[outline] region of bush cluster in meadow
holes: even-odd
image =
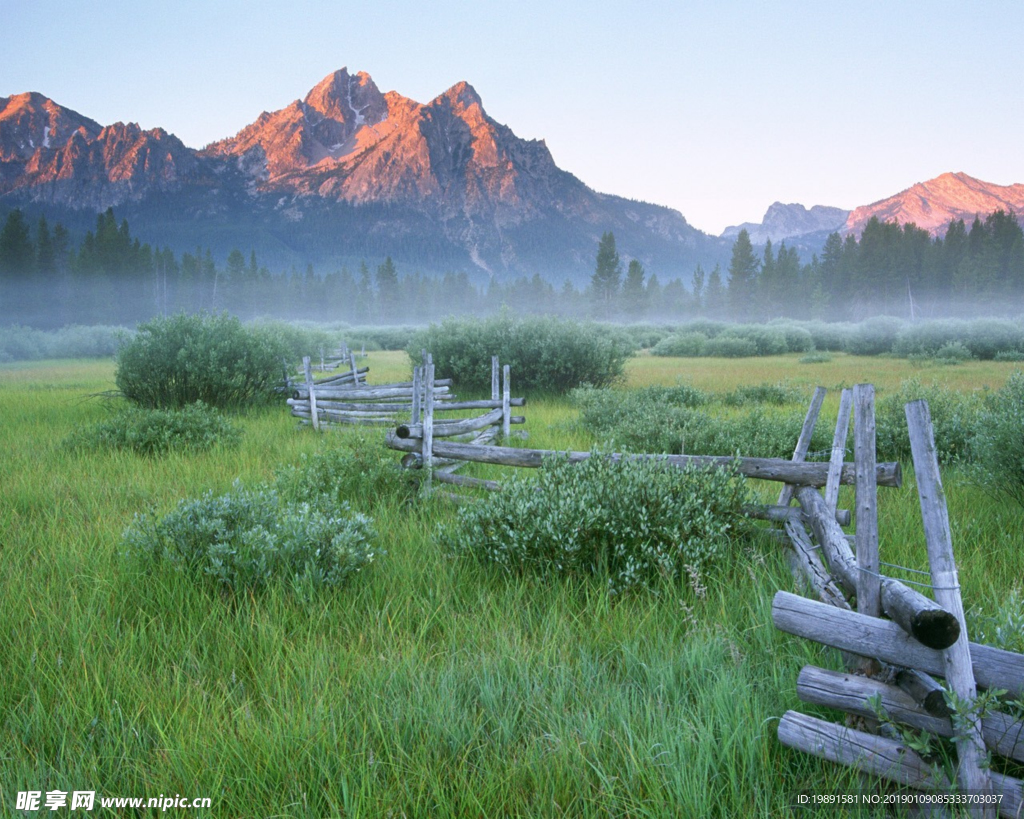
[[[510,366],[515,392],[564,392],[585,383],[603,387],[621,377],[626,359],[637,348],[633,339],[623,329],[551,317],[516,318],[507,312],[485,319],[448,319],[417,334],[407,349],[415,365],[420,363],[421,349],[432,353],[437,376],[453,378],[460,389],[485,390],[491,385],[491,357],[499,356],[501,364]]]
[[[177,410],[158,410],[129,407],[115,413],[108,419],[80,429],[66,439],[65,444],[69,449],[87,451],[116,450],[129,450],[148,455],[161,454],[172,451],[184,451],[199,452],[208,450],[216,445],[229,446],[237,445],[241,437],[241,430],[216,411],[199,402]]]
[[[707,393],[685,385],[673,387],[652,387],[625,391],[605,389],[583,388],[573,391],[572,398],[580,411],[579,424],[598,437],[602,444],[618,451],[642,453],[729,455],[738,453],[748,456],[789,458],[800,432],[810,395],[788,384],[749,385],[723,394]],[[828,450],[832,435],[820,424],[812,441],[812,450]]]
[[[107,358],[115,355],[120,345],[132,337],[133,331],[125,327],[100,325],[86,326],[70,326],[53,331],[45,331],[17,325],[0,326],[0,363],[15,361],[36,360],[59,358]]]
[[[512,574],[532,573],[544,576],[597,576],[606,580],[610,592],[617,594],[633,589],[655,588],[664,580],[677,581],[689,572],[702,573],[727,555],[746,495],[745,483],[728,469],[678,468],[657,460],[614,460],[597,454],[576,465],[563,457],[551,458],[534,477],[515,476],[503,489],[477,504],[462,508],[455,523],[442,530],[441,541],[449,551],[501,567]]]
[[[304,598],[324,588],[338,586],[375,560],[371,519],[350,510],[346,504],[326,509],[313,504],[287,501],[270,487],[247,488],[237,483],[232,490],[219,496],[208,492],[198,499],[182,500],[175,509],[160,518],[154,515],[138,516],[123,536],[127,552],[149,571],[167,565],[198,580],[211,579],[218,585],[233,592],[259,591],[273,584],[283,584]]]
[[[764,324],[744,325],[706,320],[700,320],[673,325],[640,325],[634,334],[640,345],[658,356],[698,357],[706,356],[735,357],[765,356],[789,353],[838,352],[867,356],[883,355],[951,363],[972,359],[1021,360],[1024,356],[1024,320],[998,319],[955,320],[947,319],[913,322],[887,316],[879,316],[857,323],[842,323],[779,321]]]
[[[274,482],[247,487],[237,482],[229,492],[219,495],[209,492],[198,498],[184,499],[167,515],[138,515],[123,537],[128,556],[150,573],[167,566],[200,582],[211,581],[229,591],[256,591],[272,586],[282,586],[306,598],[320,589],[339,586],[381,556],[372,519],[367,512],[377,512],[383,504],[401,502],[410,496],[408,481],[387,451],[358,432],[276,471]]]
[[[178,314],[170,317],[160,317],[140,325],[134,338],[118,350],[115,381],[120,393],[132,403],[145,408],[180,408],[198,401],[216,408],[237,408],[256,403],[265,403],[275,396],[274,389],[282,383],[282,365],[289,355],[289,346],[274,326],[245,326],[237,319],[224,314]]]

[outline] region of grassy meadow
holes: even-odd
[[[122,554],[121,535],[138,512],[171,510],[180,499],[272,478],[276,470],[358,431],[344,430],[317,435],[297,425],[284,406],[251,411],[237,419],[244,432],[240,446],[187,455],[144,456],[122,451],[80,453],[61,445],[70,433],[109,414],[113,362],[47,361],[0,365],[0,668],[0,815],[14,815],[18,791],[95,790],[97,795],[210,797],[215,817],[515,817],[838,816],[790,808],[798,792],[847,793],[863,787],[849,772],[780,747],[776,721],[790,707],[840,720],[840,715],[798,704],[795,677],[806,662],[840,669],[838,653],[777,633],[769,621],[772,594],[795,587],[780,546],[769,537],[738,537],[729,564],[678,586],[610,598],[600,580],[554,581],[508,575],[443,553],[434,539],[437,525],[453,518],[456,507],[440,497],[406,504],[392,498],[365,498],[386,555],[341,589],[302,604],[284,589],[230,596],[170,571],[146,575]],[[872,381],[881,395],[911,376],[965,390],[998,389],[1018,364],[974,361],[942,368],[893,359],[835,354],[829,363],[803,364],[795,354],[755,359],[630,358],[622,389],[682,381],[708,391],[785,380],[811,391],[818,384],[831,388],[822,423],[833,423],[840,387]],[[943,472],[966,606],[974,624],[1024,578],[1023,511],[987,496],[954,467]],[[912,467],[904,462],[904,487],[879,490],[882,560],[924,570],[926,557]],[[573,422],[576,409],[562,396],[527,396],[527,447],[588,450],[596,442]],[[370,353],[372,383],[408,378],[410,364],[404,352]],[[767,502],[779,486],[754,488]],[[501,470],[475,467],[477,475],[496,476]],[[849,509],[852,490],[844,488],[840,503]]]

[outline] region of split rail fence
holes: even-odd
[[[658,459],[679,466],[730,467],[747,477],[784,483],[776,504],[748,507],[747,515],[783,524],[778,533],[790,546],[793,573],[813,591],[818,601],[779,590],[773,601],[772,621],[780,630],[839,649],[848,667],[843,672],[807,666],[800,674],[795,686],[801,701],[845,711],[859,727],[837,724],[789,710],[781,719],[777,734],[782,744],[931,795],[935,803],[945,799],[968,809],[972,816],[1024,818],[1022,782],[989,765],[990,754],[1024,764],[1024,722],[997,704],[978,714],[978,689],[1000,689],[1019,701],[1024,700],[1024,655],[969,642],[930,416],[926,401],[908,403],[906,411],[929,562],[928,582],[896,579],[883,573],[882,568],[903,569],[879,561],[877,487],[901,487],[901,465],[876,461],[874,387],[867,383],[841,392],[839,414],[828,463],[807,461],[810,442],[827,391],[817,388],[791,460],[752,457],[612,454],[610,458]],[[450,474],[461,464],[469,462],[535,468],[556,454],[576,463],[592,456],[590,452],[562,452],[491,445],[488,428],[466,441],[449,440],[472,429],[430,420],[434,410],[427,406],[424,415],[387,433],[386,446],[406,454],[402,465],[426,470],[427,479],[498,491],[500,483]],[[957,764],[952,778],[907,746],[895,725],[955,739]],[[505,367],[504,403],[499,414],[495,374],[491,401],[478,406],[495,410],[476,422],[509,423],[508,373]],[[855,486],[856,503],[853,512],[838,508],[839,489],[842,484]],[[846,444],[852,415],[854,423],[854,463],[846,463]],[[934,599],[916,590],[913,586],[931,588]],[[948,693],[934,678],[946,678]],[[853,521],[856,535],[843,532]],[[946,701],[959,703],[952,712]]]
[[[795,574],[804,577],[818,601],[781,591],[773,598],[772,621],[779,630],[841,650],[846,667],[842,672],[807,665],[796,680],[797,695],[803,702],[834,708],[850,715],[842,725],[789,710],[781,719],[777,736],[784,745],[924,793],[897,804],[927,806],[953,805],[979,817],[1024,817],[1022,781],[999,772],[991,763],[992,755],[1024,764],[1024,722],[993,701],[980,713],[978,689],[1000,689],[1019,701],[1024,697],[1024,656],[969,641],[929,409],[925,401],[912,402],[905,407],[930,570],[919,574],[930,582],[897,580],[883,574],[882,566],[903,570],[879,560],[876,473],[874,391],[870,384],[842,391],[824,496],[809,485],[788,482],[779,497],[780,506],[795,498],[799,506],[776,518],[784,522]],[[846,535],[837,519],[836,500],[852,409],[854,427],[855,536]],[[900,726],[954,739],[957,763],[951,777],[937,765],[906,745]],[[803,462],[825,393],[820,387],[813,399],[792,461]],[[910,584],[932,589],[934,600],[911,588]],[[948,692],[934,678],[945,677]]]

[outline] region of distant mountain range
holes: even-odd
[[[327,76],[302,98],[275,112],[265,112],[235,135],[194,151],[162,128],[144,130],[134,124],[102,125],[35,92],[0,99],[0,205],[42,213],[73,228],[92,228],[96,213],[110,207],[130,221],[133,234],[178,251],[210,248],[222,260],[232,248],[256,251],[262,263],[276,270],[313,264],[321,271],[390,255],[401,268],[432,273],[458,269],[501,280],[536,273],[559,283],[566,277],[581,285],[590,278],[601,233],[612,230],[624,260],[636,258],[664,281],[678,276],[688,281],[695,264],[727,266],[733,239],[745,228],[755,244],[785,241],[809,257],[833,231],[858,233],[871,217],[913,223],[939,234],[953,217],[967,220],[1000,209],[1024,212],[1024,185],[999,186],[952,172],[851,212],[834,207],[773,203],[761,222],[730,227],[718,238],[692,227],[677,210],[597,192],[557,166],[543,140],[524,140],[486,114],[478,93],[463,81],[424,105],[393,91],[381,93],[369,75],[342,69]]]
[[[425,105],[393,92],[381,93],[368,74],[340,70],[326,77],[305,96],[279,111],[264,113],[234,136],[194,151],[163,129],[143,130],[135,124],[103,126],[34,92],[0,99],[0,203],[90,217],[111,205],[131,222],[133,233],[180,250],[208,246],[223,257],[231,248],[254,249],[270,267],[311,262],[321,268],[391,255],[397,263],[426,272],[461,269],[504,278],[539,272],[552,279],[589,279],[601,233],[611,230],[625,259],[636,258],[662,277],[689,276],[697,262],[708,264],[727,258],[730,244],[693,228],[677,210],[596,192],[557,166],[543,141],[521,139],[486,114],[479,96],[467,82],[458,84]]]
[[[784,240],[791,244],[819,245],[830,232],[860,234],[871,218],[902,223],[913,223],[935,235],[943,235],[952,220],[964,219],[968,229],[976,216],[983,217],[998,210],[1024,215],[1024,184],[1003,186],[979,180],[961,172],[943,174],[931,180],[917,184],[888,198],[850,210],[815,205],[809,210],[802,205],[777,202],[770,206],[761,223],[748,223],[726,228],[721,237],[732,240],[745,228],[754,244],[763,244],[770,239],[774,244]]]

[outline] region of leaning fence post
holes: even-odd
[[[815,389],[792,459],[795,463],[805,461],[809,450],[813,433],[827,390],[820,386]],[[795,488],[790,484],[785,484],[780,492],[777,505],[784,506],[789,506]]]
[[[360,386],[360,378],[354,352],[349,351],[348,355],[351,371],[353,378],[354,384],[356,387]]]
[[[505,364],[503,368],[503,385],[502,408],[503,415],[502,420],[502,434],[507,439],[510,435],[511,414],[510,405],[510,365]]]
[[[856,553],[858,569],[857,588],[857,607],[859,613],[874,617],[881,616],[881,586],[878,539],[876,463],[876,436],[874,406],[874,386],[870,384],[858,384],[853,387],[855,456],[856,509]]]
[[[499,356],[492,356],[491,363],[491,397],[492,401],[497,401],[500,399],[499,384]]]
[[[834,512],[838,507],[838,499],[842,469],[845,459],[845,450],[851,413],[852,391],[844,388],[841,393],[839,409],[832,446],[829,469],[825,491],[825,498],[828,508]]]
[[[919,400],[906,404],[905,410],[925,535],[932,583],[936,601],[958,619],[961,628],[959,640],[942,652],[947,682],[959,699],[973,705],[977,695],[958,576],[954,557],[947,507],[942,485],[929,408],[926,401]],[[964,740],[958,744],[959,766],[956,779],[964,789],[975,794],[992,794],[992,781],[985,764],[986,754],[978,714],[964,714],[968,722],[967,730],[958,727],[957,734]],[[971,810],[974,816],[993,817],[997,814],[992,805]]]
[[[303,356],[303,363],[304,375],[308,392],[313,429],[319,431],[319,420],[310,361],[310,356]]]

